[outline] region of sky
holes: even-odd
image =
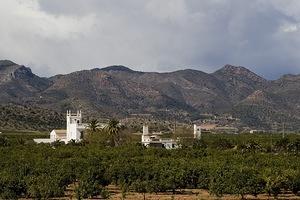
[[[33,72],[41,76],[51,76],[57,74],[62,74],[84,69],[99,68],[112,65],[123,65],[139,71],[154,71],[163,72],[191,68],[208,72],[212,72],[227,64],[243,66],[268,79],[275,79],[286,73],[300,74],[300,0],[143,0],[1,0],[0,5],[0,59],[7,59],[30,67]]]

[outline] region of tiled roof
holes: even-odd
[[[65,130],[52,130],[55,131],[56,135],[66,135],[67,131]]]

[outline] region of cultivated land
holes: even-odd
[[[299,199],[298,195],[300,190],[300,135],[294,134],[287,134],[284,139],[281,134],[260,134],[220,135],[204,134],[201,140],[183,140],[181,149],[169,150],[153,148],[145,148],[137,143],[139,138],[135,134],[133,138],[124,131],[120,131],[118,135],[119,141],[117,146],[115,136],[108,135],[103,129],[88,133],[83,143],[72,143],[65,145],[58,142],[50,145],[46,144],[33,144],[32,137],[47,137],[46,133],[32,132],[13,132],[1,131],[0,140],[0,198],[6,199],[27,198],[43,199],[48,198],[103,198],[120,199],[123,195],[125,199],[174,199],[239,199],[243,198],[254,199],[267,199],[277,197],[284,199]]]

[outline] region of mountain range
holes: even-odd
[[[277,80],[267,80],[244,67],[238,66],[226,65],[213,73],[206,73],[198,70],[188,69],[165,73],[135,71],[123,66],[112,66],[79,71],[63,75],[57,75],[46,78],[35,75],[30,68],[3,59],[0,63],[0,105],[14,105],[40,108],[60,113],[64,112],[68,109],[80,109],[89,116],[100,117],[127,117],[133,114],[150,114],[157,118],[166,119],[175,119],[186,121],[198,120],[204,112],[218,115],[229,114],[240,119],[247,126],[253,127],[270,128],[285,123],[288,130],[296,130],[300,128],[300,75],[285,75]]]

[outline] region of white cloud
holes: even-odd
[[[280,27],[280,28],[283,32],[290,33],[297,32],[299,27],[299,25],[297,24],[285,24]]]
[[[247,66],[259,73],[273,78],[284,72],[300,72],[300,61],[298,57],[300,49],[300,42],[297,36],[300,22],[300,1],[296,0],[249,0],[154,0],[145,1],[135,0],[0,0],[0,54],[2,59],[11,59],[19,63],[31,65],[35,72],[45,75],[60,73],[66,73],[76,70],[115,64],[123,64],[138,70],[153,71],[169,71],[185,67],[192,67],[206,71],[212,71],[227,63]]]
[[[163,0],[165,1],[157,0],[151,0],[146,3],[146,10],[149,14],[155,18],[156,18],[161,21],[172,22],[180,21],[185,18],[187,14],[187,10],[185,0]]]
[[[46,13],[40,10],[38,2],[33,0],[25,1],[2,0],[1,4],[5,5],[0,7],[2,16],[6,17],[7,19],[5,26],[2,26],[3,31],[7,30],[11,32],[18,31],[22,32],[26,34],[33,34],[39,37],[49,39],[73,39],[80,34],[85,35],[90,32],[95,22],[95,18],[92,14],[81,17],[73,17],[61,15],[59,16]]]
[[[53,60],[57,60],[56,54],[62,46],[66,45],[69,42],[80,39],[87,36],[93,29],[95,21],[95,16],[91,14],[81,17],[58,15],[50,14],[40,10],[38,1],[30,0],[26,1],[2,0],[0,8],[0,15],[4,25],[0,27],[0,38],[1,44],[5,44],[0,49],[1,55],[4,59],[6,58],[11,59],[23,64],[32,64],[36,67],[41,65],[41,68],[36,70],[43,73],[45,71],[53,73],[61,71],[59,63],[54,63],[57,65],[52,69],[43,69],[47,63],[50,67],[53,63]],[[61,64],[65,61],[60,60]]]

